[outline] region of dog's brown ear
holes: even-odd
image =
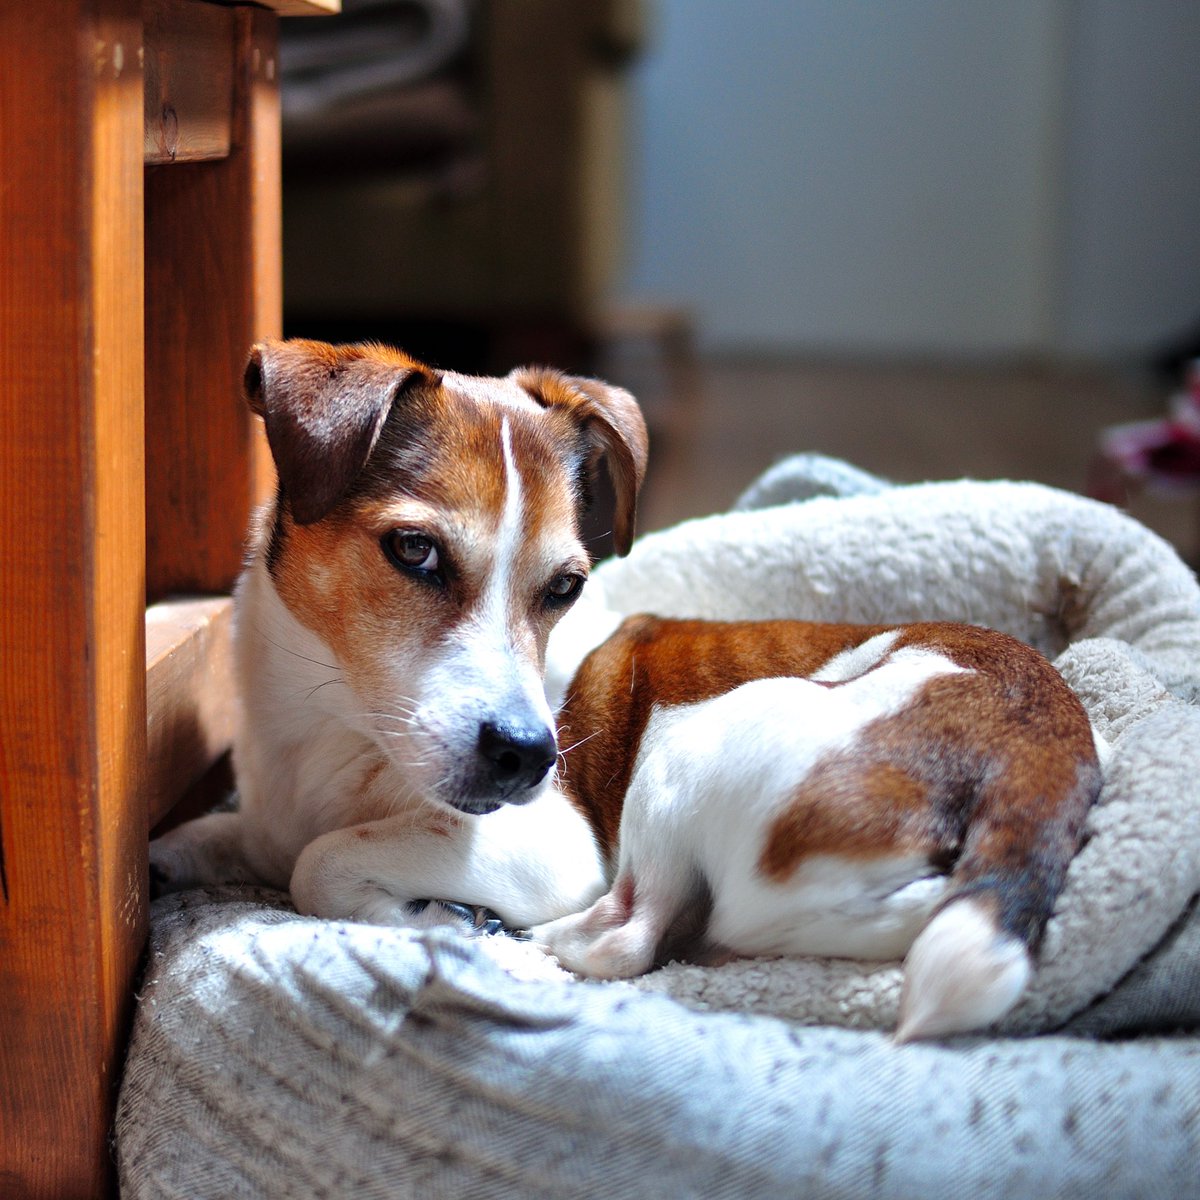
[[[299,524],[310,524],[324,517],[346,493],[368,459],[398,392],[422,378],[432,381],[432,372],[398,352],[370,346],[335,347],[321,342],[294,339],[265,341],[252,348],[244,375],[245,394],[252,410],[264,418],[268,440],[293,518]]]
[[[567,410],[582,428],[593,446],[593,459],[589,470],[602,455],[606,459],[616,499],[612,542],[616,554],[623,556],[630,551],[635,531],[637,498],[645,475],[648,457],[648,434],[641,411],[635,399],[628,391],[595,379],[565,375],[549,369],[527,368],[514,373],[517,382],[545,407]]]

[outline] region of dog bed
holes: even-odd
[[[630,556],[598,567],[577,620],[603,609],[731,618],[781,616],[864,621],[947,618],[1001,627],[1052,656],[1112,749],[1102,794],[1046,935],[1042,963],[1025,998],[992,1035],[894,1048],[884,1031],[895,1021],[900,965],[774,958],[702,967],[673,964],[631,983],[578,983],[528,945],[497,937],[470,941],[448,930],[394,930],[300,918],[280,895],[243,889],[168,896],[153,906],[151,948],[119,1103],[117,1154],[124,1196],[907,1196],[1200,1195],[1200,909],[1200,594],[1193,576],[1165,543],[1112,508],[1032,484],[963,482],[895,487],[827,458],[790,459],[756,483],[735,510],[643,538]]]

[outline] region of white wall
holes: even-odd
[[[1070,5],[1065,217],[1063,226],[1062,293],[1058,344],[1069,353],[1108,356],[1139,352],[1186,326],[1200,327],[1200,4],[1195,0],[1086,0]]]
[[[1195,199],[1200,193],[1200,3],[1191,0],[793,0],[657,0],[658,33],[638,73],[633,252],[626,294],[679,300],[694,309],[705,341],[716,346],[806,351],[970,355],[1040,351],[1105,354],[1138,346],[1200,315],[1200,249]]]

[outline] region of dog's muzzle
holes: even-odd
[[[556,759],[557,745],[553,732],[544,726],[528,728],[484,722],[479,729],[478,756],[481,771],[494,795],[500,800],[519,803],[526,798],[522,794],[530,791],[543,781]]]

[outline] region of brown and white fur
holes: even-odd
[[[580,909],[604,889],[603,865],[588,826],[561,792],[544,784],[558,751],[542,678],[548,632],[575,597],[590,567],[578,527],[589,474],[604,454],[616,493],[614,547],[628,551],[646,458],[645,426],[632,396],[602,383],[532,368],[493,380],[435,371],[390,348],[289,341],[255,347],[246,372],[246,396],[264,420],[280,483],[277,499],[257,518],[236,596],[236,665],[242,710],[234,748],[240,807],[187,823],[151,844],[151,864],[160,889],[243,879],[287,887],[301,912],[401,925],[436,923],[459,911],[423,901],[467,902],[522,927]]]
[[[394,350],[287,341],[256,348],[247,371],[247,397],[264,419],[281,480],[277,499],[258,520],[237,598],[237,663],[244,711],[235,749],[241,807],[186,824],[152,845],[152,864],[163,887],[249,878],[288,888],[301,912],[405,925],[495,913],[508,927],[532,926],[534,939],[582,974],[625,977],[649,969],[684,930],[733,954],[829,954],[868,959],[907,955],[901,1038],[975,1029],[1001,1016],[1019,997],[1099,781],[1096,751],[1084,711],[1045,659],[1001,634],[947,624],[868,628],[781,621],[727,625],[633,617],[599,645],[616,620],[580,614],[556,636],[549,675],[563,753],[542,681],[551,629],[576,597],[589,564],[578,532],[582,495],[598,456],[607,456],[617,498],[614,545],[627,552],[646,455],[645,427],[631,396],[601,383],[534,369],[491,380],[437,372]]]
[[[787,621],[726,623],[634,616],[576,664],[554,661],[554,672],[565,683],[559,733],[572,744],[558,782],[586,814],[610,866],[611,888],[590,909],[541,926],[533,933],[564,965],[582,974],[609,978],[639,975],[659,961],[681,928],[735,955],[819,955],[883,960],[907,955],[898,1039],[933,1036],[983,1027],[1009,1012],[1028,982],[1039,944],[1100,783],[1097,743],[1080,702],[1042,655],[1004,634],[946,622],[878,627]]]

